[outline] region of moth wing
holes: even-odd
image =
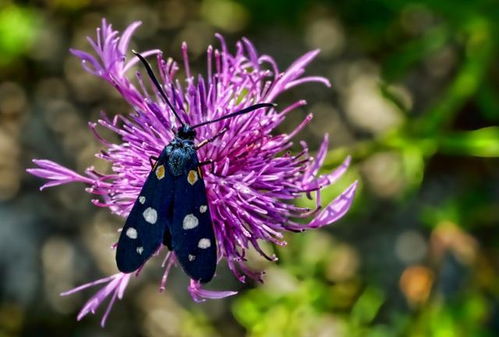
[[[135,271],[149,259],[157,250],[164,238],[165,230],[171,220],[171,208],[173,204],[174,188],[174,179],[167,168],[167,155],[162,153],[156,164],[149,174],[121,232],[117,246],[116,253],[116,260],[118,269],[122,272],[127,273]]]
[[[215,272],[217,259],[217,253],[216,242],[206,194],[206,190],[199,167],[198,158],[194,152],[186,165],[186,174],[176,177],[174,197],[175,201],[173,212],[173,220],[170,229],[172,241],[172,247],[180,264],[188,276],[204,283],[210,281],[213,277]]]

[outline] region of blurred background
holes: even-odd
[[[0,0],[0,336],[206,336],[409,337],[499,336],[499,92],[499,3],[495,0],[455,1],[351,0],[215,0],[121,1],[62,0],[16,1]],[[116,239],[116,232],[123,220],[91,205],[83,185],[73,184],[38,192],[41,180],[24,173],[34,157],[51,159],[81,172],[90,165],[105,171],[108,167],[93,156],[101,148],[88,130],[87,121],[95,121],[101,109],[112,115],[131,111],[111,86],[81,70],[80,62],[67,51],[71,46],[90,51],[84,37],[92,35],[104,16],[120,31],[135,19],[143,21],[131,45],[141,50],[159,48],[179,61],[181,41],[188,41],[194,69],[204,73],[204,52],[209,44],[216,44],[214,32],[223,33],[231,44],[244,35],[253,41],[261,53],[273,55],[283,71],[295,58],[316,47],[323,51],[307,72],[331,79],[332,89],[312,83],[292,90],[277,101],[281,106],[303,97],[310,105],[292,114],[279,131],[287,132],[311,111],[315,120],[300,135],[315,150],[326,131],[331,135],[332,145],[324,170],[331,170],[351,153],[354,165],[340,182],[322,194],[326,203],[356,178],[362,182],[352,209],[341,221],[325,229],[287,236],[290,245],[283,249],[267,246],[280,257],[274,265],[255,256],[249,260],[253,269],[266,271],[265,284],[238,284],[222,265],[214,289],[240,289],[239,296],[195,305],[186,292],[186,279],[179,270],[172,272],[166,293],[158,294],[159,270],[151,268],[142,277],[131,282],[124,300],[116,303],[105,330],[99,327],[99,317],[89,316],[77,324],[74,317],[94,289],[68,297],[59,297],[61,291],[116,272],[113,253],[108,248]]]

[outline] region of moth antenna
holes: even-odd
[[[275,107],[278,105],[274,103],[259,103],[235,112],[221,117],[213,120],[202,122],[190,127],[193,129],[197,128],[197,127],[216,122],[233,117],[251,112],[260,108],[269,107]]]
[[[143,64],[151,80],[160,93],[160,94],[165,102],[170,108],[173,112],[175,116],[182,126],[186,125],[184,123],[177,113],[175,109],[167,97],[167,96],[159,82],[154,74],[154,73],[150,65],[146,59],[139,53],[134,50],[131,50],[133,54],[138,57]]]

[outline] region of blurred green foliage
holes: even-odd
[[[14,58],[28,51],[29,51],[32,42],[36,35],[39,17],[36,15],[35,11],[29,8],[7,3],[8,4],[0,4],[0,52],[2,56],[0,59],[0,66],[5,66],[14,60]]]
[[[352,154],[355,161],[361,162],[379,152],[398,153],[404,185],[399,202],[410,203],[423,201],[419,195],[434,162],[445,160],[446,156],[458,156],[463,163],[466,157],[497,158],[499,142],[497,122],[499,115],[499,83],[493,75],[497,73],[499,5],[492,1],[462,2],[444,1],[378,1],[362,2],[348,1],[336,6],[347,9],[336,13],[353,26],[348,31],[369,35],[366,50],[381,59],[383,79],[379,84],[380,94],[406,116],[404,123],[372,138],[331,150],[327,160],[329,169],[339,164],[346,154]],[[497,208],[497,174],[493,173],[494,180],[487,182],[486,176],[474,178],[473,167],[465,164],[465,170],[460,175],[473,177],[471,183],[460,180],[461,186],[455,186],[448,199],[419,207],[421,214],[410,212],[414,220],[428,226],[431,233],[429,250],[424,259],[424,269],[407,269],[402,275],[399,286],[411,307],[397,310],[387,294],[397,291],[386,284],[377,284],[373,279],[327,280],[327,269],[320,272],[308,270],[311,261],[302,262],[300,257],[313,247],[302,247],[291,258],[281,259],[280,266],[296,277],[297,289],[284,293],[277,288],[263,286],[248,292],[246,296],[237,300],[233,313],[253,336],[494,336],[498,334],[497,289],[493,280],[497,280],[497,266],[476,245],[480,237],[469,236],[482,225],[495,234],[499,218],[491,208]],[[454,48],[459,56],[452,72],[440,89],[415,111],[408,110],[387,84],[405,80],[433,56],[446,48]],[[401,19],[413,15],[420,31],[408,38],[392,27],[401,25]],[[362,196],[354,212],[365,214],[376,204]],[[344,294],[336,294],[333,289],[341,286],[352,289],[346,305]],[[323,200],[331,201],[338,192],[323,191]],[[315,253],[326,255],[335,251],[335,245],[330,246]],[[458,170],[454,165],[444,168],[450,176]],[[425,86],[428,79],[420,78],[418,85]],[[487,241],[497,248],[497,237]],[[480,266],[477,272],[484,275],[467,275]],[[498,164],[482,162],[491,169]],[[432,22],[424,22],[426,15],[432,16]],[[296,276],[297,269],[308,271]],[[453,269],[464,269],[464,274],[457,273]],[[456,290],[454,283],[462,283]],[[497,249],[492,256],[497,260]],[[298,246],[293,239],[291,245]]]
[[[6,1],[0,4],[0,204],[2,256],[0,260],[0,336],[241,336],[456,337],[499,336],[499,139],[499,5],[497,0],[456,1],[402,0],[294,0],[210,0],[124,1],[120,2],[49,0],[40,2]],[[73,320],[84,298],[60,299],[57,293],[109,270],[111,264],[96,246],[110,245],[120,221],[90,206],[80,187],[55,189],[39,195],[37,179],[20,174],[33,157],[46,157],[79,168],[100,164],[92,155],[100,150],[86,128],[86,120],[95,120],[102,108],[111,114],[130,111],[107,87],[82,73],[78,63],[66,52],[69,47],[87,48],[83,39],[94,32],[101,17],[106,17],[120,30],[135,19],[145,21],[133,42],[145,49],[160,48],[178,58],[179,42],[188,40],[196,69],[204,72],[203,52],[217,30],[232,40],[248,35],[261,52],[272,55],[283,69],[296,57],[315,47],[323,50],[308,72],[329,77],[334,88],[303,87],[282,98],[282,106],[305,97],[316,120],[301,134],[315,150],[324,133],[329,131],[332,144],[325,162],[324,172],[330,171],[351,154],[352,166],[340,181],[322,192],[322,204],[329,202],[356,178],[362,181],[352,211],[339,224],[312,232],[286,236],[287,247],[266,247],[280,258],[276,265],[249,256],[253,268],[266,271],[265,284],[250,285],[231,300],[194,305],[181,296],[184,279],[173,279],[166,294],[148,293],[152,278],[129,290],[125,299],[116,305],[107,328],[101,331],[94,317],[77,323]],[[52,261],[47,251],[61,252],[72,262]],[[289,131],[303,117],[295,113],[281,131]],[[304,197],[300,204],[312,206],[315,202]],[[228,280],[219,287],[237,287]]]

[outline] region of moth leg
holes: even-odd
[[[196,150],[197,150],[221,136],[228,130],[227,128],[223,128],[223,129],[212,137],[204,140],[201,142],[196,146]]]
[[[149,163],[150,161],[151,168],[155,168],[153,167],[157,164],[156,163],[159,159],[158,157],[154,156],[150,156],[149,159]],[[153,161],[154,159],[154,163]]]
[[[204,161],[199,163],[199,166],[210,165],[211,173],[214,174],[215,174],[214,171],[214,161],[210,159],[211,160]]]

